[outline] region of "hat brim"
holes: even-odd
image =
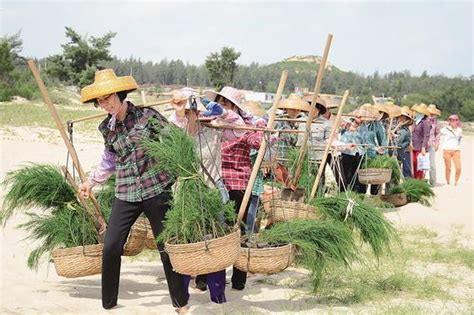
[[[217,92],[212,90],[208,90],[203,92],[206,97],[207,98],[212,101],[215,101],[216,97],[219,96],[223,97],[230,101],[231,102],[241,110],[245,112],[246,112],[246,109],[242,107],[243,106],[236,101],[236,100],[231,98],[231,97],[224,95],[219,92]]]
[[[81,102],[85,103],[93,101],[100,97],[111,94],[119,92],[125,92],[129,93],[137,89],[138,86],[134,79],[130,76],[124,76],[122,77],[118,77],[113,80],[109,80],[91,84],[85,87],[81,91]]]

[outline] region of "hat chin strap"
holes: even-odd
[[[115,131],[115,128],[117,119],[117,115],[121,113],[121,110],[125,107],[126,109],[126,101],[124,100],[120,105],[116,106],[112,112],[109,113],[112,115],[112,116],[107,126],[108,126],[109,130],[114,131]],[[125,118],[125,114],[124,117],[121,119],[119,120],[123,120]]]

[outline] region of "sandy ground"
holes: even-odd
[[[100,294],[100,275],[92,276],[77,279],[67,279],[57,276],[52,264],[43,263],[38,271],[29,270],[26,266],[26,257],[33,245],[23,240],[26,234],[14,228],[26,218],[22,215],[17,215],[0,231],[0,281],[0,313],[59,313],[64,314],[87,313],[106,313],[101,309]],[[473,232],[473,137],[465,137],[463,141],[462,155],[463,173],[460,186],[455,187],[444,185],[444,171],[440,152],[437,156],[438,181],[441,185],[435,188],[437,196],[432,208],[425,207],[418,204],[410,204],[395,212],[387,213],[388,217],[401,226],[424,226],[439,233],[448,235],[454,229],[470,236],[469,246],[472,246]],[[297,288],[290,289],[266,285],[260,281],[265,276],[257,275],[249,279],[247,288],[241,292],[227,290],[228,303],[221,305],[211,304],[207,293],[192,293],[190,302],[192,306],[191,313],[195,314],[232,313],[288,313],[294,312],[310,314],[327,310],[324,306],[312,304],[310,298]],[[122,314],[150,313],[155,314],[173,314],[161,265],[157,262],[127,261],[122,264],[119,304],[111,313]],[[6,172],[22,166],[28,162],[64,164],[66,159],[66,148],[56,136],[46,142],[25,129],[18,128],[13,132],[5,132],[0,129],[1,149],[0,179]],[[79,140],[75,142],[79,156],[85,169],[90,170],[98,161],[102,148],[100,141],[87,144]],[[306,276],[300,271],[291,268],[280,274],[272,276],[273,281],[285,281]],[[332,307],[330,312],[345,313],[351,310],[345,307]]]

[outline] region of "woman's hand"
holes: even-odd
[[[91,186],[86,182],[83,183],[79,185],[79,189],[78,193],[80,197],[85,199],[89,198],[89,197],[91,193]]]

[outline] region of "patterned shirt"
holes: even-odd
[[[142,145],[142,140],[149,138],[153,133],[151,127],[148,123],[149,118],[153,117],[161,119],[159,114],[154,109],[148,108],[137,108],[132,103],[128,102],[127,114],[124,120],[116,122],[115,130],[111,131],[107,126],[111,116],[110,114],[99,126],[99,130],[104,138],[106,151],[115,155],[115,162],[116,184],[115,195],[118,199],[129,202],[137,202],[149,199],[163,192],[165,188],[171,184],[173,180],[169,174],[165,172],[159,172],[153,167],[158,162],[145,155]]]
[[[263,136],[263,132],[247,132],[241,137],[231,140],[226,141],[221,143],[222,175],[225,185],[228,190],[246,190],[247,185],[252,171],[252,163],[250,157],[250,153],[251,149],[259,149]]]
[[[429,120],[431,125],[430,132],[429,140],[428,145],[431,147],[435,147],[439,146],[440,140],[440,129],[439,124],[436,117],[429,117],[428,120]]]
[[[278,153],[276,158],[281,159],[281,164],[285,164],[287,163],[286,159],[288,159],[288,153],[290,149],[297,146],[298,138],[298,133],[287,133],[283,132],[279,134],[279,140],[276,145]],[[298,130],[300,123],[296,122],[281,121],[277,121],[275,125],[275,129],[282,130]],[[307,117],[301,113],[295,118],[303,119]],[[304,122],[302,125],[304,126]]]
[[[311,125],[311,134],[308,140],[310,146],[309,148],[310,156],[312,161],[321,161],[324,155],[325,147],[330,135],[332,125],[331,121],[321,116],[316,117]],[[298,139],[297,146],[301,146],[303,141],[304,134],[298,134]],[[299,125],[299,130],[305,130],[307,124],[303,123]]]

